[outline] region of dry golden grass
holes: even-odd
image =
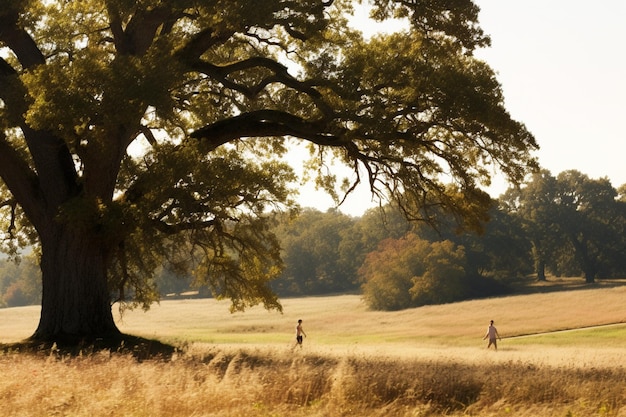
[[[288,354],[280,349],[213,347],[194,345],[184,354],[169,361],[138,361],[127,355],[101,353],[83,357],[34,356],[8,353],[0,358],[3,377],[0,381],[0,398],[3,416],[112,416],[145,417],[172,416],[315,416],[355,417],[360,416],[521,416],[525,417],[570,416],[617,416],[626,409],[626,402],[623,384],[626,374],[623,368],[542,367],[516,361],[484,363],[381,357],[374,355],[323,355],[298,351]]]
[[[553,417],[626,416],[626,325],[614,325],[594,329],[520,337],[516,336],[626,322],[622,305],[626,295],[626,286],[605,283],[566,291],[472,301],[393,312],[369,312],[357,296],[315,297],[283,300],[284,314],[256,308],[242,314],[228,314],[228,304],[207,300],[164,301],[147,313],[130,311],[117,321],[122,331],[179,344],[184,349],[171,360],[138,360],[128,355],[109,351],[69,357],[52,351],[31,355],[8,352],[0,356],[0,402],[4,416],[242,416],[373,416],[494,416]],[[39,311],[36,307],[0,310],[0,340],[6,344],[28,336],[36,327]],[[490,318],[495,319],[503,338],[498,352],[486,349],[482,337]],[[307,337],[302,349],[293,349],[293,329],[298,318],[303,318]]]

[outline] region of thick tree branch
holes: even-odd
[[[0,176],[11,192],[17,201],[19,201],[24,211],[33,224],[37,226],[44,218],[42,209],[43,205],[42,197],[36,173],[31,170],[28,165],[17,152],[12,144],[8,143],[7,139],[0,131]]]
[[[340,137],[326,131],[327,127],[325,122],[310,122],[286,112],[275,110],[259,110],[222,120],[197,130],[189,135],[193,138],[200,139],[207,145],[210,151],[224,144],[236,139],[247,137],[290,136],[308,140],[320,145],[331,146],[340,146]]]
[[[14,233],[16,229],[16,216],[17,202],[14,198],[0,202],[0,208],[6,207],[10,207],[10,218],[9,225],[6,231],[7,236],[8,235],[9,239],[13,239],[15,237]]]
[[[376,196],[381,194],[376,184],[384,170],[391,176],[394,164],[404,164],[408,163],[402,160],[368,154],[360,149],[358,144],[350,140],[343,138],[338,134],[332,134],[326,123],[320,122],[311,122],[288,113],[272,110],[264,110],[244,114],[220,121],[193,132],[190,136],[203,141],[208,151],[212,150],[235,139],[249,137],[290,136],[310,141],[318,145],[343,149],[348,156],[354,163],[354,170],[356,178],[350,190],[344,195],[343,200],[360,183],[359,164],[366,170],[370,189]]]
[[[107,5],[107,10],[109,17],[111,31],[113,35],[115,46],[119,54],[140,56],[144,54],[153,43],[160,29],[165,27],[171,16],[171,11],[165,7],[159,7],[149,10],[139,9],[132,17],[124,29],[119,11],[109,2]]]
[[[208,50],[214,46],[222,43],[229,39],[235,32],[218,33],[212,28],[209,27],[199,32],[181,48],[176,51],[177,57],[183,62],[192,63],[197,61]]]
[[[127,25],[125,33],[131,47],[129,52],[135,55],[143,55],[153,43],[156,35],[161,27],[167,22],[171,15],[170,9],[164,7],[159,7],[149,10],[142,10],[136,13]]]
[[[77,186],[74,162],[65,142],[50,132],[38,131],[31,128],[26,124],[23,114],[27,106],[27,94],[25,89],[19,95],[15,90],[10,94],[5,94],[7,87],[14,89],[23,87],[18,79],[11,79],[17,72],[3,59],[0,63],[0,95],[5,103],[8,114],[18,115],[19,120],[14,121],[21,129],[32,156],[37,174],[31,171],[27,175],[24,171],[28,165],[15,153],[7,153],[11,146],[3,136],[2,146],[8,150],[2,153],[6,159],[13,159],[12,168],[4,171],[2,176],[5,181],[17,172],[25,174],[24,178],[35,178],[38,174],[38,182],[45,185],[41,188],[50,191],[45,200],[52,206],[61,199],[75,191]],[[19,26],[19,14],[12,9],[0,14],[0,41],[4,42],[16,55],[23,68],[27,70],[35,66],[45,64],[45,58],[30,35],[24,29]],[[35,207],[24,207],[35,202],[34,196],[29,196],[27,190],[23,187],[20,194],[24,199],[18,198],[27,214],[34,215],[38,218],[41,213],[35,213]],[[10,179],[12,190],[18,186],[16,178]]]
[[[17,74],[16,73],[15,69],[9,64],[1,57],[0,58],[0,77],[4,77],[9,76]],[[1,93],[4,88],[0,90]]]
[[[196,60],[189,63],[191,68],[217,80],[227,88],[240,92],[249,98],[254,98],[269,85],[273,83],[279,83],[309,96],[324,115],[329,118],[333,116],[333,111],[331,107],[326,104],[321,93],[314,88],[312,83],[299,81],[288,73],[288,69],[282,64],[271,59],[263,57],[252,57],[232,64],[221,66],[215,65],[205,61],[200,60]],[[238,72],[257,69],[262,68],[272,71],[273,75],[263,79],[255,85],[250,86],[238,83],[228,78],[229,75]]]
[[[0,97],[4,102],[6,114],[7,118],[11,120],[12,123],[16,123],[16,119],[23,120],[23,113],[26,111],[27,107],[25,100],[25,89],[19,80],[17,71],[6,61],[0,56]],[[24,91],[20,94],[15,90],[21,89]]]
[[[124,31],[122,25],[122,20],[118,10],[110,3],[112,2],[107,2],[107,10],[109,17],[109,21],[110,29],[113,35],[113,42],[117,51],[121,51],[125,50],[125,36]]]
[[[224,87],[238,92],[249,98],[254,98],[259,94],[269,85],[273,83],[280,83],[285,86],[308,95],[325,116],[330,118],[333,114],[332,108],[326,104],[321,93],[315,89],[312,83],[299,81],[288,73],[287,67],[272,59],[265,57],[253,57],[222,66],[213,64],[200,58],[205,52],[214,46],[224,42],[232,36],[235,32],[217,33],[210,27],[199,33],[182,48],[176,52],[177,57],[193,71],[197,71],[210,77],[221,83]],[[272,72],[271,76],[266,77],[254,85],[246,85],[232,80],[229,76],[238,72],[253,71],[259,69],[265,69]]]
[[[20,185],[18,179],[21,175],[48,192],[44,200],[53,207],[69,195],[75,194],[78,190],[77,175],[71,154],[65,142],[50,132],[35,130],[29,127],[24,119],[24,114],[28,105],[27,100],[27,91],[17,77],[17,73],[7,62],[0,58],[0,97],[4,101],[7,115],[11,115],[11,122],[20,128],[29,149],[35,165],[34,171],[29,166],[13,148],[12,144],[8,143],[6,137],[2,136],[2,148],[7,148],[2,154],[2,158],[5,162],[0,168],[0,174],[12,191]],[[37,201],[31,196],[27,195],[27,190],[22,188],[21,193],[17,191],[16,197],[33,223],[39,218],[41,213],[35,213],[35,209],[28,205],[41,206],[41,201]],[[25,198],[17,198],[18,195]]]
[[[13,10],[8,10],[0,14],[0,41],[4,42],[15,54],[24,68],[30,68],[45,63],[44,56],[32,38],[23,28],[19,27],[19,15],[17,11]]]

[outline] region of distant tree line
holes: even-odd
[[[565,171],[555,177],[545,169],[531,176],[522,187],[510,189],[493,203],[488,222],[480,232],[459,230],[453,218],[442,213],[429,214],[437,220],[436,230],[429,224],[408,222],[400,212],[389,207],[370,210],[361,217],[353,218],[332,209],[325,213],[308,209],[295,219],[283,219],[275,231],[283,245],[284,273],[272,286],[282,296],[311,295],[350,291],[361,292],[371,308],[389,310],[509,293],[512,282],[527,277],[545,280],[547,275],[560,276],[581,276],[588,284],[603,278],[626,278],[626,184],[615,190],[607,178],[593,179],[575,170]]]
[[[0,307],[12,307],[36,304],[41,302],[41,292],[40,271],[32,255],[27,255],[20,258],[4,258],[0,260]]]
[[[437,227],[421,222],[408,222],[400,210],[390,206],[370,210],[360,217],[352,217],[335,210],[324,212],[305,208],[296,216],[278,215],[274,233],[281,243],[284,268],[280,278],[272,282],[272,288],[281,297],[353,292],[361,293],[371,309],[394,310],[434,303],[442,303],[508,293],[512,282],[524,277],[546,280],[548,276],[579,276],[589,283],[605,278],[626,278],[626,184],[615,190],[607,178],[593,179],[575,170],[563,172],[555,177],[547,169],[534,174],[521,188],[511,188],[493,202],[489,221],[480,232],[459,230],[454,219],[442,213],[428,214],[436,220]],[[12,306],[39,303],[41,288],[35,262],[25,258],[19,263],[6,262],[0,265],[0,306]],[[154,285],[163,296],[201,289],[191,277],[174,270],[162,268],[154,278]],[[202,297],[211,295],[201,291]]]
[[[521,222],[525,237],[531,245],[531,257],[534,263],[534,270],[539,280],[544,280],[547,272],[557,275],[584,276],[586,282],[591,283],[597,278],[626,277],[626,183],[616,190],[607,178],[593,179],[575,170],[565,171],[555,177],[547,170],[543,170],[532,177],[525,187],[518,189],[511,189],[500,199],[502,208]]]

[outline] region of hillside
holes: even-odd
[[[303,319],[308,338],[307,343],[315,345],[353,345],[406,344],[460,346],[473,346],[482,336],[490,318],[494,320],[503,338],[507,339],[518,336],[626,322],[626,311],[623,307],[623,301],[626,297],[626,286],[621,283],[605,282],[590,286],[573,286],[567,281],[568,289],[552,292],[556,288],[537,288],[535,293],[423,307],[393,312],[369,311],[358,295],[344,295],[320,297],[290,298],[282,300],[283,312],[267,311],[260,307],[254,307],[243,313],[228,313],[229,304],[209,299],[167,300],[155,305],[148,312],[127,310],[123,316],[116,314],[119,327],[124,332],[167,341],[279,345],[292,343],[294,325],[298,319]],[[0,342],[16,341],[29,336],[36,326],[39,310],[37,306],[0,310],[2,326]]]
[[[125,415],[136,417],[181,415],[232,416],[321,416],[366,417],[427,415],[434,417],[470,415],[535,417],[570,416],[623,416],[626,408],[623,386],[626,370],[622,356],[626,345],[626,323],[623,307],[626,285],[606,282],[589,287],[572,282],[541,284],[535,293],[390,312],[368,311],[357,295],[283,299],[284,314],[254,308],[244,313],[229,314],[228,304],[209,300],[166,300],[146,313],[134,310],[117,319],[124,332],[175,343],[185,349],[167,360],[138,360],[125,353],[103,351],[92,354],[85,352],[73,357],[52,350],[41,355],[27,355],[11,350],[0,356],[3,379],[0,390],[5,415],[35,416],[44,415],[105,416],[123,409]],[[37,324],[39,307],[0,309],[2,343],[27,337]],[[486,349],[482,338],[488,321],[493,318],[503,336],[498,352]],[[302,349],[294,349],[294,325],[302,317],[308,335]]]

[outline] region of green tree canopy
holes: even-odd
[[[502,197],[503,205],[521,221],[523,229],[532,245],[532,252],[537,280],[546,281],[545,269],[547,265],[554,271],[556,270],[554,253],[563,243],[563,237],[560,233],[558,211],[556,203],[558,190],[557,181],[548,170],[543,169],[539,172],[533,173],[523,188],[515,187],[510,187]]]
[[[575,170],[561,172],[557,177],[558,189],[557,199],[559,224],[564,237],[571,246],[574,257],[587,282],[592,284],[599,275],[607,276],[607,272],[611,269],[610,265],[623,258],[624,240],[623,228],[624,218],[616,201],[617,193],[607,178],[593,179]]]
[[[339,184],[334,173],[323,168],[332,157],[352,167],[357,177],[343,192],[363,180],[377,196],[401,204],[407,215],[424,213],[424,201],[452,211],[472,227],[484,220],[489,198],[479,187],[489,183],[490,163],[516,182],[536,163],[529,153],[537,146],[531,134],[505,111],[501,89],[490,67],[473,57],[473,51],[490,43],[477,24],[478,8],[469,0],[451,2],[372,0],[374,18],[406,17],[409,27],[401,32],[366,40],[346,23],[352,1],[228,0],[80,0],[7,0],[0,11],[0,174],[5,237],[40,246],[43,291],[41,321],[33,337],[42,341],[118,335],[111,311],[111,295],[147,306],[158,294],[150,277],[154,269],[166,262],[194,270],[195,278],[211,287],[217,297],[232,298],[234,310],[256,303],[280,307],[267,283],[281,271],[279,248],[268,226],[270,210],[293,208],[292,171],[281,159],[291,139],[306,140],[311,146],[312,164],[320,185],[332,192]],[[141,155],[132,157],[130,149],[143,148]]]
[[[272,287],[280,295],[312,295],[342,292],[358,288],[356,273],[357,267],[350,263],[350,259],[344,259],[344,245],[351,241],[355,220],[348,216],[336,210],[329,210],[324,213],[312,209],[308,209],[301,212],[297,219],[283,219],[276,232],[278,238],[283,249],[282,257],[285,263],[285,267],[280,277],[272,283]]]
[[[593,283],[598,276],[608,277],[623,274],[623,256],[625,244],[624,231],[625,219],[623,205],[618,198],[618,193],[607,178],[592,179],[576,170],[565,171],[554,177],[548,170],[543,170],[531,177],[523,187],[509,189],[502,199],[509,210],[521,220],[525,231],[532,244],[532,251],[535,261],[537,275],[540,280],[544,280],[546,267],[554,273],[582,273],[588,283]]]

